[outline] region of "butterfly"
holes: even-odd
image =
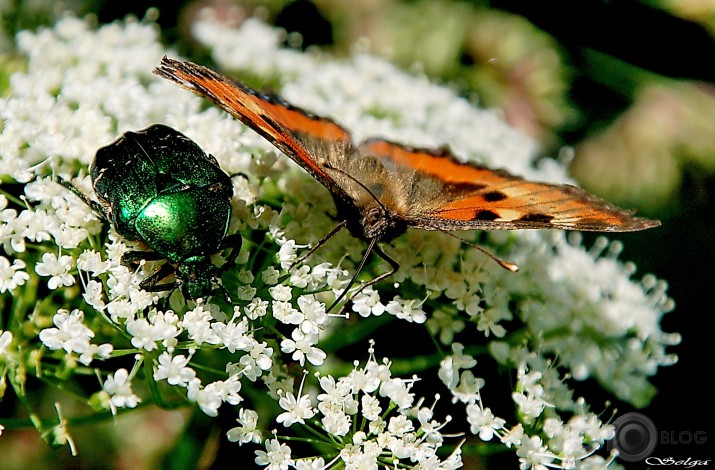
[[[363,284],[360,290],[393,275],[400,266],[378,246],[402,234],[410,227],[435,231],[523,229],[559,229],[608,232],[622,232],[643,230],[660,225],[659,221],[634,216],[633,212],[615,206],[575,186],[565,184],[557,185],[530,181],[503,171],[460,161],[445,147],[434,149],[416,148],[379,138],[370,138],[359,144],[354,143],[350,132],[331,119],[318,116],[292,105],[275,95],[262,93],[198,64],[164,57],[154,73],[214,103],[258,133],[302,167],[331,192],[336,206],[339,223],[308,252],[307,256],[343,228],[369,245],[348,287],[352,285],[372,251],[390,264],[390,270]],[[505,268],[516,271],[517,266],[491,256]],[[347,287],[332,306],[345,295]]]

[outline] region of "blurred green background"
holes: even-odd
[[[677,365],[660,369],[653,382],[661,392],[643,412],[663,431],[706,431],[712,436],[712,423],[706,420],[708,389],[705,382],[713,357],[709,324],[713,301],[705,295],[713,289],[715,184],[715,0],[569,1],[512,1],[298,0],[219,0],[132,2],[73,0],[59,2],[0,0],[0,90],[7,90],[8,74],[22,66],[22,58],[14,56],[12,38],[17,31],[48,25],[68,10],[79,16],[93,15],[100,24],[130,16],[155,18],[162,28],[163,39],[189,58],[209,63],[207,56],[189,35],[200,8],[212,8],[224,22],[237,25],[252,14],[300,35],[288,35],[290,47],[318,47],[340,56],[349,53],[354,43],[415,73],[423,73],[475,100],[480,106],[502,110],[505,119],[541,144],[543,158],[557,158],[570,162],[570,173],[583,187],[621,206],[638,208],[641,215],[662,220],[660,229],[609,237],[626,243],[621,259],[634,261],[638,267],[637,277],[649,272],[667,281],[677,308],[663,319],[663,331],[682,333],[683,343],[671,350],[681,357]],[[1,468],[28,468],[31,461],[62,467],[153,468],[167,450],[177,451],[176,441],[188,415],[154,410],[85,429],[86,437],[94,445],[82,447],[81,459],[70,460],[65,449],[48,450],[33,430],[0,437]],[[699,450],[692,444],[660,447],[663,455],[686,457]],[[12,415],[13,402],[0,402],[0,417]],[[619,414],[634,410],[625,404],[614,403]],[[593,405],[598,403],[587,384],[583,384]],[[194,436],[197,442],[212,442],[207,436]],[[192,443],[184,434],[182,443]]]

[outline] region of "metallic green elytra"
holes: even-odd
[[[217,277],[236,259],[241,241],[240,235],[227,235],[231,214],[230,201],[233,195],[231,179],[219,166],[215,158],[207,154],[194,142],[179,132],[165,125],[155,124],[141,131],[127,132],[113,143],[99,149],[90,167],[90,174],[99,203],[90,200],[82,194],[80,196],[115,227],[116,232],[128,239],[145,242],[154,252],[136,251],[125,253],[124,261],[165,259],[169,261],[142,282],[141,288],[151,291],[164,291],[179,286],[187,297],[193,299],[210,295]],[[210,256],[228,247],[233,249],[225,264],[220,269],[211,263]],[[171,273],[175,274],[176,282],[157,284]],[[78,194],[77,189],[65,182],[60,182]]]

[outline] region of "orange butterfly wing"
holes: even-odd
[[[387,167],[410,169],[417,173],[417,177],[431,178],[441,184],[439,196],[425,203],[411,214],[401,214],[408,224],[425,229],[440,230],[479,229],[483,230],[549,228],[590,231],[635,231],[657,226],[660,222],[634,216],[632,212],[617,207],[577,187],[570,185],[557,185],[527,181],[501,170],[494,170],[481,166],[460,162],[447,149],[429,150],[411,148],[380,139],[370,139],[360,145],[360,153],[383,161]]]
[[[173,82],[186,89],[213,102],[260,134],[285,154],[294,160],[331,191],[333,195],[348,203],[352,200],[347,194],[325,170],[327,157],[339,161],[341,156],[346,158],[353,153],[352,137],[348,131],[330,119],[313,115],[286,102],[276,96],[262,94],[242,84],[234,82],[206,67],[187,61],[179,61],[164,57],[154,73]]]

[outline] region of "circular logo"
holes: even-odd
[[[613,423],[615,427],[615,437],[607,443],[610,451],[613,447],[619,451],[619,456],[622,460],[630,462],[643,460],[652,454],[657,444],[657,431],[653,422],[647,417],[639,413],[632,412],[623,415],[616,419]]]

